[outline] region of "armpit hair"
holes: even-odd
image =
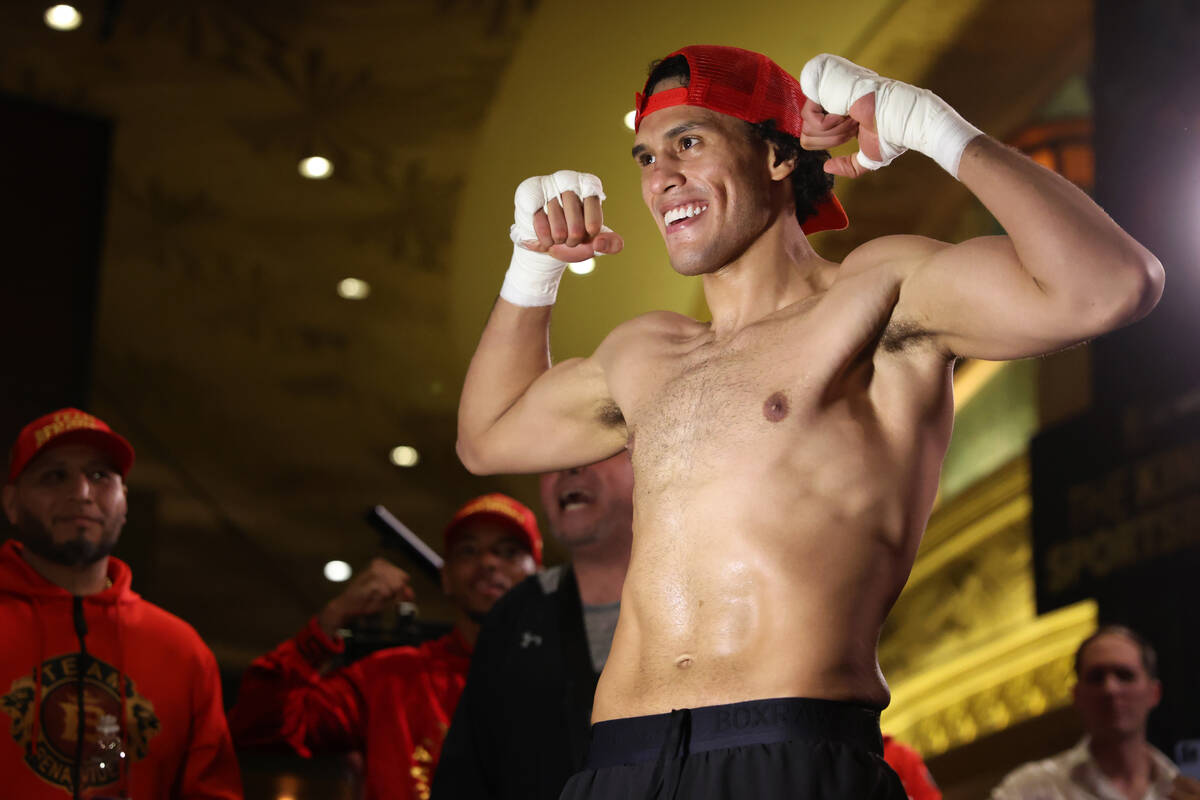
[[[622,412],[615,402],[609,401],[599,407],[597,411],[597,417],[601,424],[607,427],[618,427],[625,424],[625,419]]]
[[[898,320],[893,318],[887,325],[880,340],[880,346],[885,352],[892,353],[901,352],[933,337],[932,332],[910,320]]]

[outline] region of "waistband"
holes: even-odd
[[[660,757],[667,738],[682,737],[683,752],[699,752],[729,747],[780,742],[797,739],[817,739],[839,742],[883,756],[878,709],[846,702],[807,698],[777,698],[673,711],[669,713],[610,720],[593,725],[587,768],[593,769],[652,761]]]

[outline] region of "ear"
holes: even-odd
[[[795,158],[782,160],[778,153],[776,146],[768,141],[767,148],[768,168],[770,176],[773,181],[781,181],[788,178],[795,169],[796,163]]]
[[[17,490],[15,486],[11,484],[6,484],[0,492],[0,502],[2,502],[5,514],[11,525],[17,525]]]
[[[1156,679],[1151,681],[1152,685],[1152,699],[1151,708],[1156,708],[1159,704],[1162,698],[1162,694],[1163,690],[1161,681]]]

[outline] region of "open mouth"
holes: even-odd
[[[689,203],[667,210],[663,215],[664,223],[668,229],[676,228],[685,224],[707,211],[708,207],[707,203]]]
[[[481,594],[498,597],[504,594],[509,587],[497,581],[485,579],[475,582],[474,587],[475,591]]]
[[[558,497],[558,503],[561,511],[569,511],[584,508],[591,505],[594,499],[588,492],[580,489],[572,489],[567,491],[560,493]]]

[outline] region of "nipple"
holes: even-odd
[[[677,658],[674,663],[677,668],[682,669],[688,669],[692,664],[693,660],[691,656],[685,653]]]
[[[763,404],[763,414],[766,419],[771,422],[778,422],[784,419],[788,415],[789,407],[787,396],[781,391],[777,391],[770,395]]]

